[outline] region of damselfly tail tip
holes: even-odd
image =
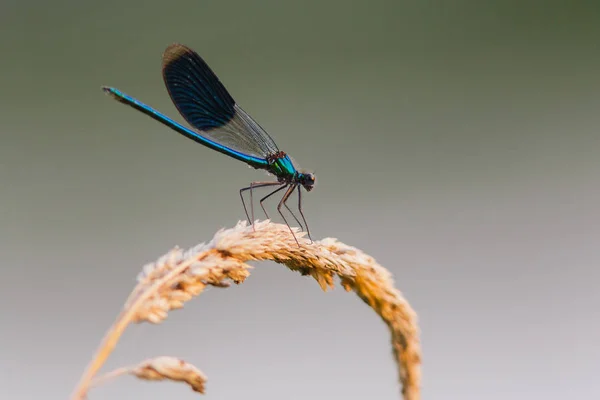
[[[115,97],[117,89],[113,88],[114,87],[105,86],[101,86],[102,89],[106,94],[112,96],[110,97]]]
[[[114,99],[120,102],[125,102],[123,98],[123,93],[121,92],[117,89],[113,87],[106,86],[102,86],[102,90],[108,95]]]

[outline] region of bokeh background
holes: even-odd
[[[163,86],[160,70],[162,50],[173,41],[190,45],[204,57],[236,99],[305,168],[317,171],[318,188],[305,197],[305,210],[315,238],[334,237],[363,249],[392,271],[399,287],[418,312],[423,335],[423,399],[600,399],[600,249],[600,54],[600,7],[596,2],[560,1],[302,1],[1,1],[0,10],[0,399],[66,399],[129,292],[142,265],[176,245],[189,247],[244,218],[237,189],[264,174],[188,140],[102,94],[100,85],[113,85],[180,120]],[[399,392],[386,327],[360,300],[338,288],[324,295],[316,283],[272,263],[261,263],[246,284],[226,290],[212,289],[158,326],[131,326],[106,366],[112,368],[162,354],[182,357],[199,366],[209,377],[207,399],[396,399]],[[185,385],[142,382],[126,377],[91,392],[90,399],[197,399]]]

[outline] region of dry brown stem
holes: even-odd
[[[95,376],[114,348],[125,328],[132,322],[143,322],[160,323],[166,318],[170,310],[182,308],[185,302],[202,292],[207,285],[226,287],[232,282],[241,284],[248,275],[251,267],[245,262],[255,260],[271,260],[285,265],[290,269],[313,277],[324,291],[334,286],[334,276],[339,276],[343,287],[348,291],[352,290],[379,315],[389,328],[394,355],[398,366],[403,398],[407,400],[418,400],[420,396],[420,349],[416,314],[394,285],[390,273],[361,251],[330,238],[311,243],[295,228],[300,247],[284,225],[263,221],[255,223],[254,229],[242,221],[233,228],[218,231],[210,242],[201,244],[186,251],[175,248],[155,262],[145,266],[138,278],[138,283],[126,303],[123,310],[105,336],[97,352],[84,373],[72,396],[72,400],[83,400]],[[187,379],[175,379],[173,375],[150,366],[139,371],[154,371],[147,374],[135,375],[146,379],[151,376],[161,379],[183,380],[191,384]],[[198,379],[196,388],[204,388],[204,377],[196,368],[192,367]],[[131,372],[131,369],[118,369],[116,375]]]

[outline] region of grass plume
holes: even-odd
[[[97,386],[107,381],[126,374],[133,375],[140,379],[147,380],[169,380],[187,383],[192,390],[204,394],[206,379],[205,375],[193,365],[175,357],[163,356],[151,359],[147,359],[135,366],[119,368],[109,373],[95,379],[91,382],[90,386]]]
[[[239,284],[248,278],[251,268],[247,261],[271,260],[284,265],[290,269],[313,277],[324,291],[334,287],[334,276],[339,277],[342,285],[347,291],[353,291],[380,316],[389,328],[394,356],[397,363],[403,398],[407,400],[418,400],[420,396],[420,348],[416,314],[394,285],[390,273],[371,257],[357,249],[329,237],[311,244],[295,227],[295,233],[299,241],[299,247],[286,225],[264,221],[255,223],[254,228],[243,222],[238,223],[235,227],[218,231],[210,242],[200,244],[186,251],[176,248],[144,267],[138,278],[138,283],[127,300],[122,311],[106,334],[94,357],[83,374],[72,396],[72,400],[84,400],[90,387],[113,377],[129,373],[143,379],[166,379],[186,382],[196,391],[203,393],[206,379],[199,370],[184,361],[169,357],[160,357],[145,361],[135,367],[118,369],[99,378],[96,375],[112,351],[127,326],[133,322],[159,323],[167,318],[169,311],[182,308],[185,303],[201,293],[208,286],[226,287],[233,283]]]

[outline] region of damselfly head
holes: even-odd
[[[314,187],[316,182],[316,176],[312,173],[299,173],[297,179],[298,183],[300,183],[307,191],[311,191]]]

